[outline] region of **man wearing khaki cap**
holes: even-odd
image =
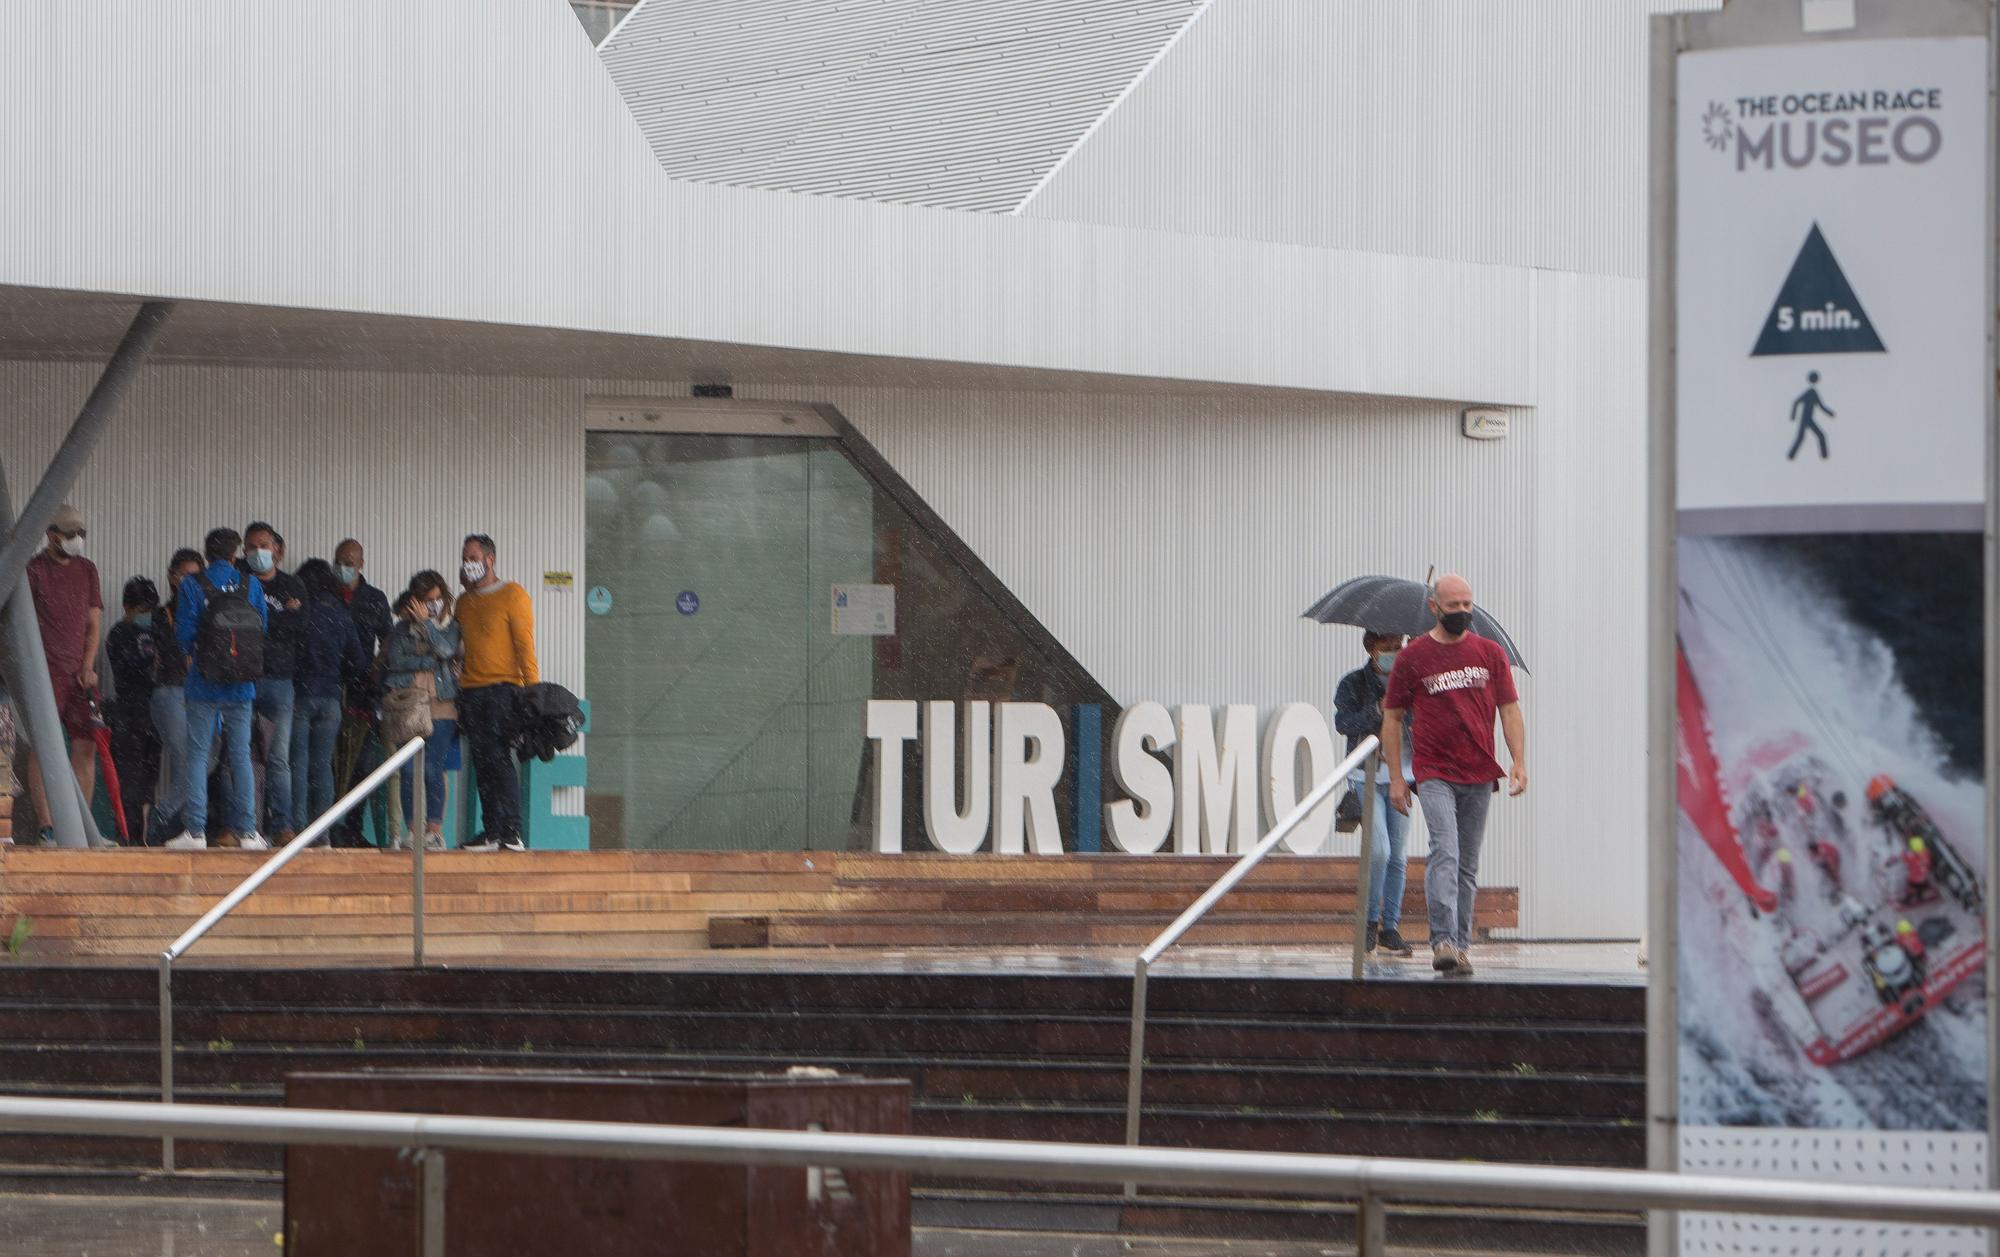
[[[61,722],[69,743],[70,762],[86,799],[94,792],[95,756],[91,704],[99,681],[95,668],[102,631],[102,597],[98,569],[82,554],[86,533],[83,515],[67,502],[59,507],[47,530],[47,546],[26,564],[26,576],[33,596],[38,624]],[[27,758],[27,783],[42,842],[52,842],[52,822],[36,754],[32,748]]]

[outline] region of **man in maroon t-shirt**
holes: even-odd
[[[1447,574],[1436,583],[1429,604],[1439,624],[1407,645],[1397,658],[1384,700],[1383,759],[1392,763],[1400,759],[1405,712],[1412,714],[1416,789],[1429,834],[1425,885],[1434,968],[1442,973],[1470,974],[1472,966],[1466,952],[1472,927],[1479,857],[1489,802],[1502,776],[1510,780],[1510,795],[1518,796],[1527,789],[1525,726],[1506,653],[1497,643],[1469,631],[1474,598],[1464,578]],[[1512,773],[1503,772],[1494,756],[1494,720],[1498,714],[1512,762]],[[1397,775],[1391,775],[1390,804],[1407,815],[1411,788]]]
[[[89,700],[98,683],[96,663],[101,636],[102,598],[98,569],[81,554],[86,534],[82,514],[66,502],[59,507],[47,531],[47,548],[28,561],[25,572],[31,591],[60,719],[69,741],[69,759],[86,799],[95,787],[95,746]],[[26,760],[26,783],[43,842],[51,839],[51,819],[37,755],[31,748]]]

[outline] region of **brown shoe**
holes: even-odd
[[[1433,950],[1433,967],[1437,972],[1447,974],[1456,972],[1459,962],[1459,954],[1456,948],[1446,942],[1440,941],[1432,944]]]
[[[272,840],[274,845],[281,847],[288,844],[297,837],[296,831],[288,829],[283,829],[274,834]]]
[[[218,835],[214,844],[215,848],[234,849],[240,848],[240,836],[234,831],[222,831]]]

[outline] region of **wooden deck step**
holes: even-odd
[[[1229,867],[1232,857],[882,855],[832,852],[605,852],[435,853],[426,860],[426,930],[431,950],[441,957],[480,955],[611,957],[730,946],[1138,946],[1148,940]],[[0,857],[0,930],[25,917],[30,927],[28,955],[151,958],[268,857],[251,852],[79,851],[6,847]],[[407,953],[411,931],[413,865],[409,854],[315,850],[304,853],[197,946],[196,957],[387,958]],[[1345,942],[1355,903],[1355,860],[1281,857],[1254,871],[1192,941],[1318,946]],[[1518,921],[1518,894],[1508,887],[1482,891],[1478,924],[1485,930],[1510,928]],[[1407,935],[1421,937],[1423,865],[1412,860],[1403,903]]]

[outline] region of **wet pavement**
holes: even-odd
[[[434,963],[440,969],[485,968],[714,973],[804,973],[1080,975],[1131,976],[1137,948],[931,947],[927,948],[781,948],[671,952],[642,957],[530,957]],[[1640,986],[1646,979],[1634,942],[1536,943],[1491,940],[1470,949],[1478,970],[1472,977],[1441,980],[1498,983],[1570,983]],[[1293,978],[1319,981],[1348,979],[1351,961],[1347,947],[1193,946],[1173,948],[1152,969],[1153,976]],[[1439,981],[1430,966],[1428,952],[1420,946],[1412,958],[1370,957],[1365,970],[1368,980]],[[298,968],[295,955],[182,961],[179,969]],[[35,964],[55,967],[132,968],[130,958],[36,958]],[[328,958],[317,967],[366,969],[407,968],[401,961]]]
[[[281,1208],[273,1201],[142,1197],[0,1195],[0,1243],[11,1257],[270,1257],[280,1253]],[[1200,1253],[1231,1257],[1316,1257],[1353,1251],[1321,1242],[1199,1240],[920,1228],[914,1232],[915,1257],[1193,1257]]]

